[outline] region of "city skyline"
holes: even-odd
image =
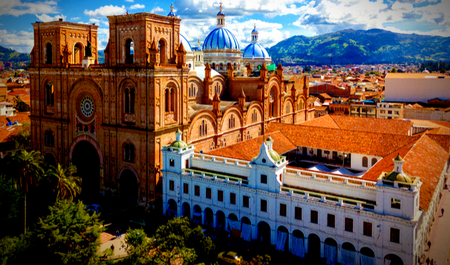
[[[397,1],[385,0],[334,0],[302,1],[282,0],[276,4],[265,0],[249,1],[222,1],[227,21],[226,27],[233,32],[243,48],[250,42],[250,33],[256,23],[259,33],[259,42],[266,47],[270,47],[282,40],[297,35],[313,36],[348,29],[364,29],[378,28],[400,33],[412,33],[428,35],[450,36],[450,16],[443,10],[450,10],[450,2],[439,0],[424,1],[420,0],[401,0]],[[78,23],[94,23],[99,26],[99,49],[105,49],[109,36],[109,26],[107,16],[133,13],[147,12],[165,15],[169,12],[172,1],[158,1],[150,3],[139,0],[96,1],[95,4],[85,5],[81,2],[45,1],[22,1],[18,0],[0,4],[0,46],[14,49],[20,52],[30,52],[33,44],[33,36],[31,23],[38,21],[48,22],[61,18],[66,21]],[[175,14],[182,19],[181,32],[195,47],[198,39],[202,42],[210,31],[216,27],[216,15],[219,8],[219,1],[198,0],[193,2],[184,0],[173,1]]]

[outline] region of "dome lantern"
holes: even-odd
[[[222,3],[220,3],[220,10],[217,15],[217,27],[219,28],[221,28],[225,27],[225,14],[223,12],[222,7]]]
[[[251,43],[254,44],[258,43],[258,31],[256,29],[256,22],[254,25],[254,28],[251,33]]]
[[[176,14],[174,12],[174,7],[172,2],[171,4],[171,8],[170,6],[171,10],[167,16],[172,17],[176,17]]]

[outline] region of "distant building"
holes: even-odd
[[[377,118],[392,119],[402,119],[403,117],[403,104],[399,103],[394,103],[380,102],[382,103],[377,103]]]
[[[329,108],[328,112],[331,114],[338,115],[349,115],[350,113],[350,104],[346,101],[349,99],[345,98],[333,98],[331,103],[329,104]]]
[[[9,117],[14,115],[15,111],[15,110],[12,103],[8,102],[0,102],[0,116],[4,116]]]
[[[450,100],[450,76],[440,75],[442,74],[418,73],[390,73],[386,75],[385,84],[385,100],[393,102],[426,102],[431,99],[438,98],[442,100]]]
[[[370,100],[363,100],[363,101],[351,104],[351,109],[350,114],[351,116],[364,117],[369,117],[376,118],[377,112],[377,106],[374,101]]]

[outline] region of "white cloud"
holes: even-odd
[[[96,23],[94,24],[99,25],[100,24],[100,20],[99,19],[91,18],[89,19],[89,23]]]
[[[132,10],[137,9],[141,9],[145,8],[145,5],[139,4],[135,4],[129,7],[131,8],[128,9]]]
[[[124,5],[120,6],[122,7],[110,5],[106,5],[98,8],[94,10],[84,10],[84,14],[89,16],[92,17],[103,17],[107,16],[124,14],[126,13],[126,9]]]
[[[80,17],[72,17],[71,20],[74,21],[80,20]]]
[[[33,32],[21,31],[17,33],[8,32],[7,30],[0,30],[0,46],[2,46],[7,48],[11,48],[19,52],[23,52],[30,53],[34,45],[34,36]]]
[[[159,6],[154,8],[149,12],[152,13],[160,13],[165,11],[165,10],[161,8]]]
[[[57,1],[47,1],[41,2],[43,1],[31,2],[23,2],[20,0],[7,0],[5,1],[0,1],[0,15],[4,15],[7,14],[12,15],[17,17],[18,16],[26,14],[47,13],[57,13]]]
[[[58,21],[61,17],[64,20],[66,20],[66,16],[62,15],[63,14],[59,15],[56,15],[52,17],[46,14],[40,14],[42,15],[35,14],[38,19],[44,22]]]
[[[125,0],[125,2],[134,2],[134,0]]]

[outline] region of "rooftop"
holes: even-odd
[[[433,73],[388,73],[386,77],[386,79],[429,79],[427,78],[434,79],[442,78],[446,79],[450,79],[450,76],[441,74]]]

